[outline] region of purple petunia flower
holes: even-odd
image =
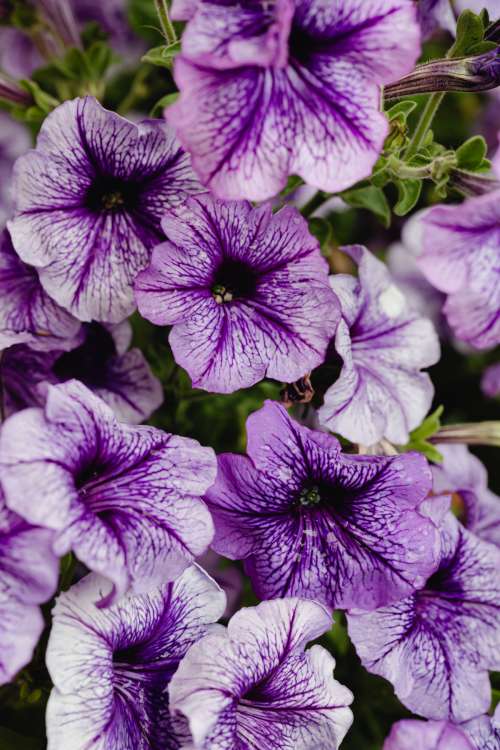
[[[439,29],[444,29],[455,35],[456,23],[455,16],[452,9],[450,0],[420,0],[417,4],[418,12],[418,18],[422,31],[423,38],[426,39],[431,36]]]
[[[326,392],[323,405],[319,411],[320,422],[331,430],[339,433],[353,442],[370,445],[385,437],[393,443],[403,444],[408,441],[410,431],[419,425],[431,406],[434,390],[429,376],[419,370],[437,362],[440,356],[439,340],[431,322],[408,307],[403,294],[398,288],[384,264],[362,246],[352,246],[343,249],[358,265],[359,279],[347,274],[336,274],[330,278],[332,288],[341,301],[342,315],[335,338],[335,350],[344,362],[340,377]]]
[[[500,746],[500,705],[497,706],[493,717],[485,715],[473,719],[463,725],[463,728],[471,740],[474,750],[499,750]]]
[[[127,596],[114,606],[104,611],[97,608],[94,603],[104,593],[106,581],[92,573],[58,598],[54,611],[53,624],[47,651],[47,665],[54,684],[47,708],[48,750],[177,750],[181,744],[169,716],[167,686],[181,659],[192,644],[206,634],[211,624],[220,618],[225,606],[225,596],[216,584],[197,566],[191,566],[173,583],[163,585],[140,596]]]
[[[481,390],[487,397],[494,398],[500,396],[500,363],[496,363],[488,367],[484,372],[481,379]]]
[[[500,564],[500,549],[481,540],[460,525],[452,514],[447,514],[443,524],[443,548],[439,567],[419,591],[397,603],[370,613],[354,611],[348,614],[349,633],[364,666],[370,671],[383,676],[392,683],[399,698],[413,712],[432,719],[450,719],[456,722],[466,721],[487,710],[490,703],[490,686],[487,669],[499,669],[500,639],[500,589],[498,575]]]
[[[433,285],[448,295],[444,308],[450,326],[458,338],[479,349],[493,347],[500,342],[500,191],[494,191],[481,196],[470,198],[459,205],[439,205],[426,210],[421,218],[422,229],[421,252],[418,261],[420,268]]]
[[[83,321],[119,322],[134,310],[132,285],[136,274],[148,265],[151,247],[163,238],[159,222],[165,210],[181,206],[188,196],[202,191],[192,172],[188,157],[177,144],[169,128],[159,121],[149,120],[136,125],[105,109],[92,96],[66,102],[55,109],[43,123],[35,149],[18,159],[15,168],[16,215],[9,225],[15,249],[24,261],[37,267],[43,287],[61,305]]]
[[[383,746],[383,750],[474,750],[473,746],[460,727],[446,721],[423,721],[410,719],[400,721],[393,725],[392,729]]]
[[[51,549],[53,533],[46,529],[34,528],[6,508],[3,492],[0,486],[0,685],[12,680],[18,671],[30,662],[35,647],[44,627],[44,621],[38,605],[48,600],[56,590],[59,571],[58,561]]]
[[[393,457],[343,455],[338,441],[331,435],[309,429],[291,420],[283,406],[268,401],[263,408],[250,416],[247,422],[247,456],[224,454],[218,457],[219,470],[216,482],[207,492],[206,499],[213,516],[216,529],[213,548],[230,559],[243,559],[257,595],[261,598],[295,595],[317,600],[332,608],[360,607],[368,610],[399,599],[421,586],[436,567],[439,553],[439,533],[432,522],[417,511],[431,488],[431,476],[426,460],[416,453]]]
[[[22,124],[15,120],[6,112],[0,110],[0,226],[4,223],[10,215],[12,207],[12,201],[11,180],[12,170],[15,160],[29,149],[31,141],[28,131]],[[3,28],[0,26],[0,41],[2,37]],[[0,65],[0,70],[4,67]]]
[[[253,385],[264,377],[293,382],[323,361],[331,332],[335,330],[339,315],[337,299],[329,287],[327,264],[321,256],[318,242],[309,232],[305,221],[295,209],[286,207],[273,216],[270,205],[254,208],[247,202],[225,202],[203,197],[190,200],[181,218],[169,215],[161,223],[170,241],[155,247],[150,267],[136,279],[136,295],[141,315],[158,324],[174,324],[169,339],[176,362],[188,371],[194,386],[225,393]]]
[[[108,605],[129,590],[139,593],[178,576],[194,558],[206,550],[213,534],[212,518],[200,497],[213,482],[217,470],[213,450],[201,446],[193,440],[168,434],[151,427],[126,425],[117,422],[110,408],[77,380],[49,388],[45,409],[30,408],[10,417],[3,426],[0,438],[0,464],[7,505],[30,522],[56,531],[53,547],[55,554],[63,555],[71,550],[90,569],[111,580],[112,586],[100,605]]]
[[[41,285],[36,270],[22,262],[14,250],[8,230],[4,230],[0,237],[0,348],[5,348],[14,344],[27,343],[34,349],[45,351],[57,348],[61,350],[71,349],[79,344],[82,338],[81,323],[49,297]]]
[[[191,647],[181,663],[169,686],[172,715],[186,717],[192,737],[192,743],[185,746],[197,750],[222,750],[252,748],[279,748],[283,750],[325,750],[338,747],[352,722],[352,713],[348,707],[352,701],[352,693],[333,678],[334,658],[318,644],[304,652],[305,645],[331,628],[331,615],[317,603],[293,598],[261,603],[256,607],[242,609],[230,620],[227,629],[210,634]]]
[[[288,174],[298,174],[310,185],[337,193],[370,174],[388,131],[387,120],[380,110],[381,86],[411,71],[419,54],[419,28],[412,0],[345,0],[341,3],[324,0],[253,0],[244,4],[235,0],[200,0],[196,2],[176,2],[176,17],[190,17],[182,39],[182,53],[175,61],[174,75],[182,97],[164,113],[175,127],[182,143],[192,155],[194,167],[202,182],[222,198],[269,199],[285,186]]]
[[[119,324],[106,326],[96,323],[82,324],[83,343],[71,351],[38,352],[25,345],[14,346],[4,353],[0,366],[3,380],[5,413],[9,415],[28,406],[43,406],[45,399],[45,389],[41,383],[58,384],[73,379],[78,379],[112,408],[119,421],[135,424],[149,418],[163,401],[163,390],[160,382],[153,374],[140,349],[128,350],[132,336],[132,330],[128,321]]]
[[[464,507],[458,509],[461,513],[463,525],[477,536],[500,547],[500,498],[488,489],[488,477],[486,469],[479,459],[470,452],[467,446],[458,444],[438,444],[437,448],[444,458],[443,463],[432,467],[434,493],[441,495],[449,492]]]

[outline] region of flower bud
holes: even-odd
[[[438,59],[418,66],[413,72],[396,82],[385,87],[384,94],[386,101],[419,94],[452,91],[484,91],[492,89],[500,85],[500,47],[485,53],[471,57]]]
[[[30,94],[25,90],[15,81],[5,74],[0,73],[0,99],[16,105],[29,106],[33,104],[33,100]]]
[[[65,46],[70,47],[81,47],[77,23],[70,3],[65,0],[36,0],[36,4],[44,18],[50,25]]]
[[[451,169],[450,176],[449,185],[466,197],[482,195],[496,190],[500,190],[500,181],[490,176],[484,174],[458,169]]]
[[[500,446],[500,421],[486,421],[477,423],[468,423],[442,426],[430,439],[432,443],[456,443],[472,445],[483,445]]]

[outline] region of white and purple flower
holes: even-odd
[[[89,569],[106,577],[111,584],[99,606],[108,606],[129,590],[139,593],[177,577],[193,560],[207,549],[213,534],[212,519],[201,497],[215,479],[216,463],[212,449],[202,447],[194,440],[169,434],[152,427],[127,425],[118,422],[110,408],[77,380],[49,387],[45,407],[26,409],[10,417],[3,426],[0,438],[0,464],[7,505],[28,521],[55,531],[53,549],[60,557],[71,550]]]
[[[291,598],[261,603],[256,607],[242,609],[232,617],[226,629],[210,634],[191,647],[169,685],[170,704],[174,720],[189,725],[192,742],[184,746],[198,750],[231,750],[262,747],[278,748],[282,750],[324,750],[338,748],[352,722],[352,713],[348,707],[353,697],[350,691],[333,678],[334,658],[318,644],[305,651],[306,644],[332,628],[331,614],[318,603]]]
[[[267,401],[264,407],[250,416],[247,422],[247,456],[223,454],[218,457],[219,469],[216,482],[207,492],[206,500],[213,516],[216,530],[212,548],[231,559],[243,559],[255,591],[261,599],[293,595],[317,600],[332,608],[358,607],[369,610],[397,600],[414,592],[436,568],[439,554],[439,533],[431,520],[420,514],[418,508],[432,487],[430,470],[423,455],[409,454],[393,457],[344,455],[336,438],[326,433],[311,430],[291,420],[283,406]]]
[[[156,324],[173,325],[169,339],[176,362],[187,370],[195,387],[225,393],[255,384],[266,376],[287,382],[295,381],[323,361],[331,334],[335,330],[339,316],[338,302],[328,283],[328,267],[321,254],[318,242],[309,232],[306,222],[294,208],[286,207],[273,216],[270,204],[255,208],[246,202],[226,202],[203,197],[190,200],[181,216],[165,216],[162,226],[169,240],[154,249],[150,267],[139,275],[136,282],[136,296],[141,314]]]
[[[458,205],[441,205],[430,208],[421,217],[421,252],[418,258],[418,264],[427,278],[435,287],[448,295],[443,309],[449,324],[457,338],[478,349],[490,348],[500,343],[500,192],[497,190],[487,194],[470,198]]]
[[[4,349],[16,344],[27,343],[33,349],[45,351],[56,349],[63,350],[71,349],[81,343],[82,337],[81,323],[68,312],[59,306],[44,290],[40,282],[36,269],[23,263],[14,250],[8,230],[4,230],[0,237],[0,348]]]
[[[340,377],[327,391],[319,415],[320,423],[354,442],[370,445],[384,437],[396,444],[405,444],[409,438],[409,432],[420,424],[431,406],[434,390],[431,380],[421,369],[435,364],[440,358],[439,340],[431,322],[408,306],[404,295],[395,283],[385,265],[362,246],[352,246],[343,249],[358,264],[359,278],[346,274],[330,276],[331,286],[341,303],[342,317],[337,329],[334,346],[343,363]]]
[[[47,651],[47,665],[54,685],[47,708],[48,750],[176,750],[181,747],[181,738],[174,729],[169,714],[167,687],[180,661],[191,645],[205,635],[212,624],[221,617],[225,606],[225,596],[214,581],[197,566],[191,566],[173,583],[163,585],[139,596],[127,596],[107,610],[98,609],[94,603],[106,591],[106,581],[96,574],[90,574],[58,598],[53,614],[53,624]]]
[[[474,750],[498,750],[500,747],[500,706],[497,705],[494,715],[490,716],[486,714],[473,719],[463,725],[463,728],[470,739],[472,743]]]
[[[0,685],[12,680],[18,672],[30,662],[36,645],[44,627],[44,621],[38,605],[44,603],[54,594],[57,585],[59,570],[58,560],[51,549],[53,533],[46,529],[32,527],[6,507],[3,492],[0,486]]]
[[[473,746],[464,732],[459,726],[447,721],[425,721],[408,719],[397,722],[393,727],[383,746],[383,750],[474,750]]]
[[[120,322],[134,310],[133,282],[137,274],[149,264],[151,248],[165,237],[159,224],[164,212],[181,206],[188,196],[203,191],[192,172],[188,156],[182,150],[167,125],[159,121],[147,120],[137,125],[104,108],[92,96],[65,102],[54,110],[44,121],[35,148],[19,159],[14,168],[16,212],[9,226],[15,249],[24,261],[37,268],[43,287],[53,299],[82,321]]]
[[[130,324],[125,321],[119,324],[105,326],[99,323],[81,324],[82,343],[69,351],[38,352],[26,345],[13,346],[3,353],[0,368],[2,376],[4,400],[4,410],[7,416],[29,406],[43,406],[45,399],[45,388],[42,384],[56,384],[78,379],[112,408],[119,421],[135,424],[147,420],[163,401],[163,390],[160,382],[153,374],[140,349],[129,349],[133,333]]]
[[[192,156],[193,165],[202,182],[221,198],[269,199],[284,187],[289,174],[299,174],[307,183],[330,192],[338,192],[368,176],[381,151],[389,127],[380,109],[381,86],[411,71],[420,51],[420,34],[414,3],[409,0],[345,0],[341,3],[328,0],[255,0],[245,3],[228,0],[203,0],[175,3],[176,18],[190,18],[183,36],[181,55],[176,59],[174,74],[182,97],[166,110],[166,117],[174,126],[182,143]]]
[[[348,615],[349,633],[365,668],[391,681],[399,698],[412,712],[431,719],[449,719],[455,722],[464,722],[488,710],[491,696],[488,671],[500,668],[500,585],[498,573],[500,566],[500,550],[495,546],[483,541],[461,526],[452,514],[447,514],[443,523],[441,560],[438,568],[419,591],[396,603],[373,612],[351,611]],[[442,504],[441,500],[434,499],[434,503]]]

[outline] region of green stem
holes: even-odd
[[[168,45],[173,45],[177,40],[176,33],[172,22],[170,18],[166,0],[155,0],[155,5],[159,18],[163,34],[166,40]]]
[[[422,114],[405,153],[405,159],[408,160],[417,153],[423,144],[428,131],[445,95],[444,93],[440,92],[430,95],[423,110]]]
[[[312,198],[302,207],[301,212],[304,217],[308,217],[318,208],[325,202],[326,198],[325,193],[321,191],[316,192]]]

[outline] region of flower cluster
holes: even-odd
[[[467,444],[500,445],[500,421],[493,418],[500,391],[500,223],[499,158],[488,161],[485,140],[474,136],[455,149],[436,141],[430,126],[443,97],[434,93],[413,122],[414,100],[385,105],[433,72],[440,84],[430,91],[470,90],[469,84],[451,85],[443,71],[476,71],[478,91],[497,85],[498,21],[491,12],[457,14],[447,0],[292,0],[158,0],[126,8],[123,0],[37,0],[0,8],[0,178],[0,742],[57,750],[359,750],[500,750],[500,723],[490,699],[500,665],[500,499],[489,487],[488,470]],[[390,224],[390,183],[397,188],[396,216],[420,209],[398,232],[375,229],[374,216]],[[429,35],[438,46],[448,31],[457,38],[440,59],[415,66]],[[472,414],[486,423],[457,423],[471,382]],[[135,30],[153,39],[159,22],[163,36],[148,52]],[[487,85],[477,71],[488,63]],[[38,729],[22,728],[32,714]]]

